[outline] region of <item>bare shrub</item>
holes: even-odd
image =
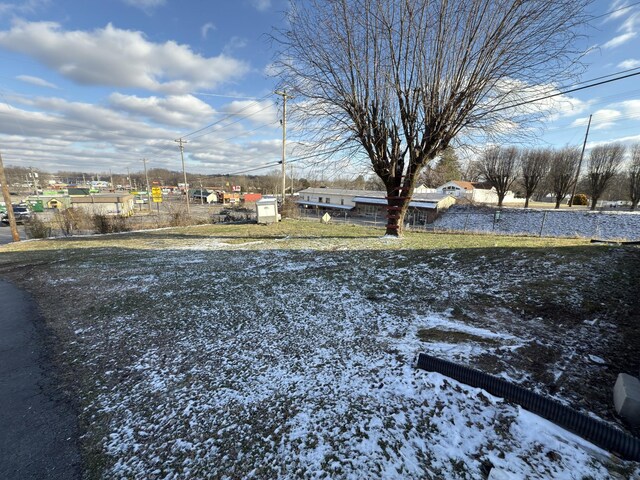
[[[169,214],[169,226],[173,227],[186,226],[191,224],[191,221],[185,206],[183,205],[167,205],[167,209]]]
[[[61,231],[64,236],[69,236],[78,230],[89,229],[91,225],[90,217],[84,210],[80,209],[69,208],[62,210],[57,210],[54,215],[52,223]]]
[[[51,236],[51,227],[46,223],[40,219],[37,215],[33,215],[30,220],[26,223],[25,227],[25,231],[28,238],[47,238]]]
[[[101,214],[93,214],[92,219],[95,233],[103,234],[125,232],[131,230],[126,218],[121,216],[112,216]]]
[[[290,218],[294,219],[300,217],[300,213],[299,208],[295,200],[289,197],[285,199],[284,203],[281,209],[282,218]]]

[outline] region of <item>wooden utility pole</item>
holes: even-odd
[[[181,156],[182,166],[184,181],[186,197],[187,215],[190,215],[189,191],[186,173],[184,160],[184,156],[183,152],[184,150],[183,143],[188,143],[181,138],[173,141],[180,143],[179,145]]]
[[[583,145],[579,162],[576,173],[575,179],[573,185],[572,192],[569,200],[568,207],[572,207],[574,199],[582,163],[587,141],[588,136],[591,122],[593,116],[590,114],[587,128]]]
[[[6,208],[12,235],[13,242],[20,242],[20,237],[18,232],[12,205],[10,193],[6,178],[1,153],[0,154],[0,182],[2,185],[2,192],[5,203]]]
[[[282,128],[282,173],[282,204],[284,205],[286,189],[286,109],[287,99],[293,98],[293,96],[288,95],[285,88],[282,92],[276,91],[274,93],[283,97],[283,105]]]
[[[150,186],[147,171],[146,162],[147,162],[146,158],[143,158],[144,169],[146,184],[147,195],[148,205],[149,212],[151,212],[151,197]]]

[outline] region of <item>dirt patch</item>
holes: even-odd
[[[464,343],[467,342],[473,342],[493,346],[497,346],[501,344],[501,341],[491,338],[484,337],[465,332],[449,330],[444,330],[437,328],[422,328],[417,331],[417,335],[420,340],[424,342]]]

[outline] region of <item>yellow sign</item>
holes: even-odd
[[[152,186],[151,191],[152,201],[155,203],[161,203],[163,199],[162,198],[162,191],[161,187]]]

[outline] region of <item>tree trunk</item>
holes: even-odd
[[[530,196],[528,196],[525,198],[525,202],[524,207],[525,209],[529,207],[529,204]]]
[[[554,208],[557,209],[559,209],[560,208],[561,198],[556,197],[556,203]]]
[[[503,202],[505,195],[506,194],[499,194],[498,192],[498,205],[497,203],[498,208],[501,208],[503,206]]]
[[[387,218],[386,235],[395,236],[401,236],[403,229],[404,220],[410,200],[410,198],[397,193],[402,190],[398,188],[387,194]]]
[[[590,210],[592,210],[592,211],[596,209],[596,207],[598,199],[597,197],[593,197],[591,201],[591,206]]]
[[[633,211],[635,210],[637,206],[639,201],[637,200],[633,201],[632,202],[630,210]]]

